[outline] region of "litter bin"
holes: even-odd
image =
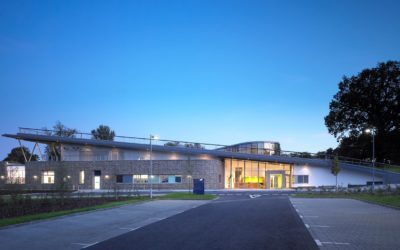
[[[193,179],[193,194],[199,194],[203,195],[204,193],[204,179],[202,178],[200,179]]]

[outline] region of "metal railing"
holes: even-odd
[[[249,143],[249,147],[245,147],[241,146],[241,150],[246,149],[243,151],[233,150],[234,147],[227,145],[207,143],[187,141],[160,139],[151,139],[153,145],[176,147],[182,147],[195,148],[209,150],[220,150],[230,152],[263,155],[277,155],[285,157],[294,157],[314,159],[333,160],[336,155],[321,153],[299,152],[295,151],[279,150],[275,151],[271,149],[258,148],[252,147]],[[39,129],[19,127],[19,133],[42,135],[77,138],[82,139],[95,139],[91,133],[87,133],[76,131],[72,133],[68,133],[68,131],[58,131],[46,129]],[[372,168],[372,162],[373,161],[342,156],[337,156],[340,162],[352,164],[368,168]],[[141,137],[121,136],[116,135],[113,141],[122,142],[144,144],[150,144],[150,138]],[[400,166],[379,162],[375,162],[375,167],[382,170],[396,172],[400,173]]]

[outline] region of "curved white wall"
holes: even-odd
[[[320,186],[336,186],[336,181],[335,176],[331,173],[330,168],[311,166],[306,166],[294,165],[293,175],[309,175],[309,184],[293,184],[293,187]],[[372,175],[353,171],[342,168],[338,176],[338,185],[340,186],[347,187],[348,184],[359,185],[366,185],[366,181],[372,181]],[[375,176],[375,181],[382,181],[382,178]]]

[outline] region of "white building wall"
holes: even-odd
[[[148,151],[120,149],[116,148],[94,147],[90,146],[78,146],[62,145],[62,161],[94,161],[117,160],[150,160],[150,152]],[[188,160],[188,155],[171,152],[157,152],[153,151],[152,156],[153,160]],[[192,155],[190,159],[197,160],[208,160],[215,159],[217,158],[207,155]]]
[[[308,175],[309,180],[309,184],[298,184],[294,183],[292,187],[322,186],[336,186],[336,177],[331,173],[330,168],[326,167],[306,166],[294,165],[293,175]],[[359,185],[366,185],[366,181],[372,181],[372,175],[368,174],[345,169],[342,168],[338,176],[338,185],[340,186],[347,187],[348,184]],[[375,176],[375,181],[382,181],[382,178]]]

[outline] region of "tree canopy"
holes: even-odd
[[[24,164],[25,162],[25,160],[21,147],[16,147],[11,150],[11,151],[4,160],[4,161],[17,163],[16,162]],[[23,148],[27,160],[31,159],[31,161],[37,161],[39,160],[39,156],[35,154],[32,155],[29,149],[28,148],[23,146],[22,148]]]
[[[52,130],[47,130],[47,127],[42,129],[46,130],[48,135],[56,136],[69,137],[75,137],[76,133],[78,132],[77,129],[69,128],[64,125],[59,121],[57,121],[54,126]],[[59,144],[54,144],[52,145],[47,145],[45,149],[45,153],[46,153],[49,160],[53,160],[57,161],[61,160],[61,148]]]
[[[345,156],[361,158],[370,158],[372,149],[371,142],[371,135],[367,135],[363,132],[368,128],[374,128],[376,132],[376,153],[378,162],[390,159],[393,161],[400,162],[400,154],[398,150],[400,146],[400,63],[396,61],[389,61],[384,63],[379,63],[376,68],[365,69],[357,75],[349,77],[345,76],[339,84],[339,90],[335,95],[329,106],[330,112],[325,118],[325,123],[329,132],[335,136],[340,143],[338,149],[339,153]]]
[[[104,140],[108,140],[113,141],[115,136],[115,132],[112,130],[111,130],[109,126],[105,125],[99,125],[99,127],[91,131],[92,137],[94,139]]]

